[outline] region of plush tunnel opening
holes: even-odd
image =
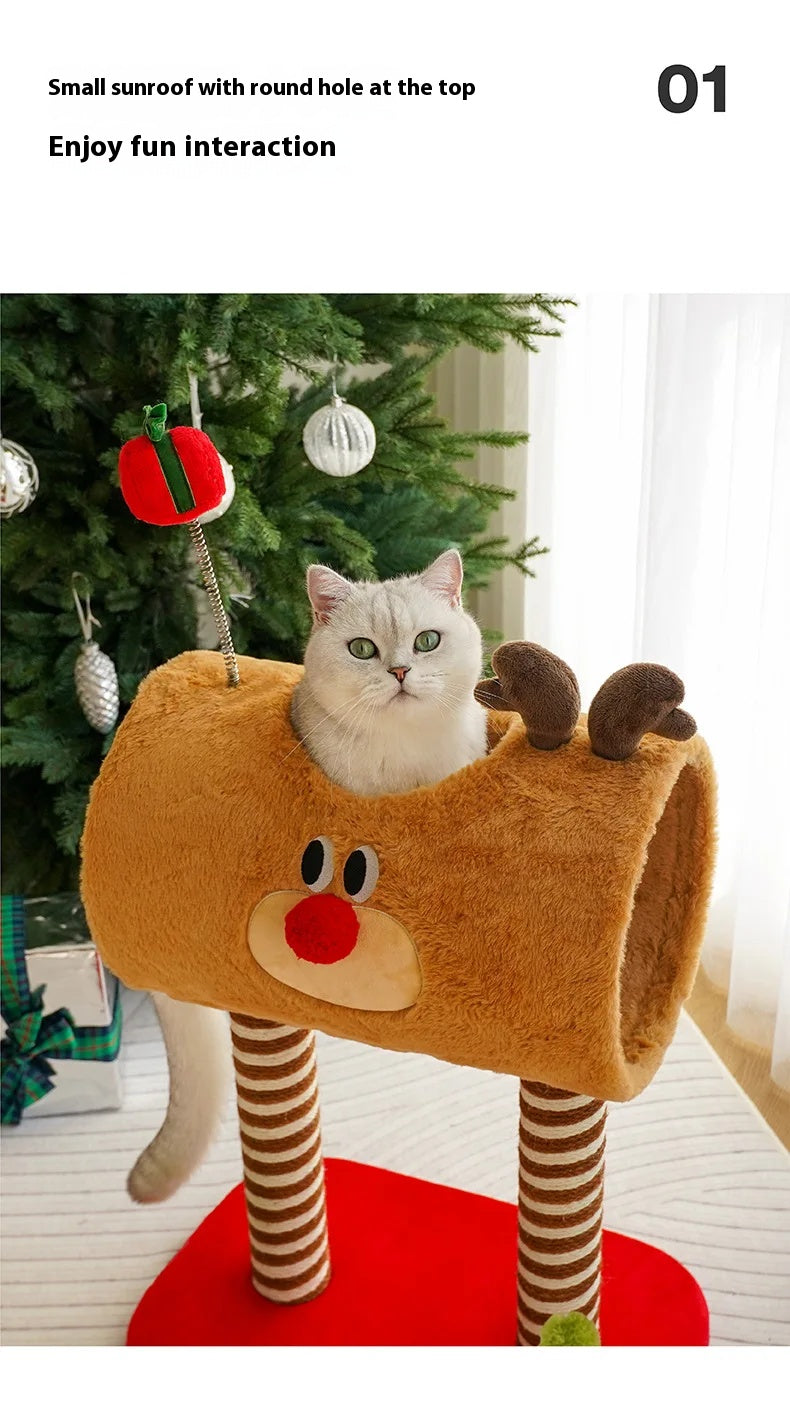
[[[707,823],[704,778],[694,765],[688,764],[680,771],[648,847],[646,860],[635,895],[630,924],[627,931],[620,974],[620,1039],[625,1060],[632,1067],[661,1054],[672,1038],[680,1002],[687,997],[696,962],[699,940],[700,853]]]

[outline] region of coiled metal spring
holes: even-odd
[[[228,685],[234,687],[239,684],[240,678],[236,655],[230,631],[229,621],[223,605],[218,583],[202,526],[198,521],[188,522],[188,528],[211,607],[218,634],[220,646],[225,664]]]

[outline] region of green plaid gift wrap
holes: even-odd
[[[88,932],[80,900],[76,893],[38,898],[2,896],[2,983],[0,1009],[2,1020],[1,1120],[4,1125],[16,1125],[24,1117],[115,1108],[122,1103],[117,1061],[122,1027],[118,981],[105,970]]]

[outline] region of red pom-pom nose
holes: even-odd
[[[323,893],[310,896],[302,900],[285,915],[285,934],[286,942],[298,958],[317,964],[331,964],[348,956],[356,945],[360,921],[351,904],[332,894]]]

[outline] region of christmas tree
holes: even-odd
[[[167,401],[170,425],[190,423],[189,374],[197,373],[204,429],[236,472],[236,498],[229,512],[206,528],[238,652],[298,660],[310,622],[303,584],[306,565],[319,559],[352,576],[375,578],[420,569],[450,543],[463,551],[469,585],[484,585],[492,572],[509,564],[528,575],[538,542],[512,543],[486,535],[486,522],[505,490],[477,482],[460,468],[482,442],[507,448],[524,436],[495,431],[459,435],[438,419],[426,379],[437,358],[464,343],[495,353],[510,340],[534,351],[541,336],[558,335],[563,303],[540,295],[18,295],[3,299],[4,434],[32,453],[42,481],[34,504],[4,524],[2,571],[4,586],[4,890],[43,893],[75,889],[87,791],[113,738],[93,730],[77,704],[73,674],[82,637],[70,589],[73,571],[86,577],[101,626],[93,635],[118,669],[122,716],[142,677],[163,661],[196,645],[199,579],[186,530],[145,527],[130,516],[117,485],[119,445],[140,431],[143,404]],[[378,439],[374,462],[357,477],[339,480],[315,471],[300,442],[305,421],[329,396],[327,365],[342,366],[338,389],[372,418]]]

